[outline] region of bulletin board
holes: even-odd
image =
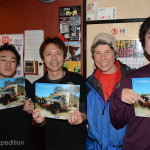
[[[132,68],[138,68],[148,63],[148,62],[144,56],[143,51],[139,38],[138,32],[142,22],[130,22],[126,23],[117,23],[99,24],[88,24],[87,27],[87,33],[86,52],[86,61],[87,65],[86,70],[86,76],[88,77],[92,73],[95,68],[91,53],[91,48],[92,42],[94,38],[98,33],[105,32],[111,34],[115,36],[117,40],[118,50],[120,47],[120,56],[118,56],[118,60],[119,59],[124,63],[128,65]],[[121,48],[119,43],[126,43],[126,46]],[[132,55],[130,55],[131,53],[132,50]]]
[[[116,18],[114,19],[122,19],[139,18],[145,18],[149,16],[150,16],[150,8],[149,10],[150,1],[148,0],[86,0],[86,6],[90,3],[97,2],[98,8],[115,7],[116,9]]]

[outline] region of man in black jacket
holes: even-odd
[[[85,150],[85,141],[87,137],[87,133],[86,122],[84,122],[86,119],[86,96],[84,91],[82,90],[85,90],[84,85],[84,79],[81,74],[74,73],[69,71],[65,68],[63,68],[63,64],[66,57],[67,51],[67,49],[65,45],[58,37],[53,37],[55,38],[47,38],[42,44],[40,48],[40,54],[41,58],[44,62],[47,68],[47,71],[44,76],[39,79],[32,84],[35,86],[35,83],[43,83],[64,84],[69,84],[80,85],[80,100],[79,109],[76,109],[72,115],[70,116],[68,121],[66,120],[47,118],[40,116],[40,111],[42,111],[38,108],[34,110],[33,111],[33,117],[36,123],[40,126],[45,126],[46,144],[46,150]]]
[[[31,114],[34,107],[34,105],[31,99],[31,94],[30,96],[31,89],[31,85],[29,81],[25,80],[25,84],[26,96],[29,99],[22,106],[6,109],[4,109],[0,110],[0,149],[15,150],[34,150],[34,143],[32,133],[32,118]],[[0,79],[9,78],[13,78],[16,72],[18,66],[20,62],[20,56],[18,52],[14,46],[7,43],[1,46],[0,47]]]

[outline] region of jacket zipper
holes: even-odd
[[[106,107],[105,106],[107,104],[104,104],[104,108],[103,107],[102,115],[104,115],[104,112]],[[109,98],[106,103],[110,101],[110,98]]]

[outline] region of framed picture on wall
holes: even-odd
[[[24,63],[24,67],[25,73],[34,74],[35,74],[35,69],[36,71],[35,66],[35,61],[25,61]]]

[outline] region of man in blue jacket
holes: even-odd
[[[88,89],[87,90],[87,109],[88,131],[88,137],[86,143],[86,150],[119,150],[122,148],[123,140],[123,136],[124,138],[126,128],[125,127],[119,130],[116,130],[112,125],[110,121],[109,106],[111,99],[111,95],[116,88],[118,88],[122,79],[127,72],[131,71],[131,69],[127,66],[116,60],[116,57],[118,52],[117,43],[115,37],[110,34],[104,33],[100,33],[94,38],[93,43],[91,49],[92,57],[93,57],[96,68],[93,73],[87,80],[86,84]]]

